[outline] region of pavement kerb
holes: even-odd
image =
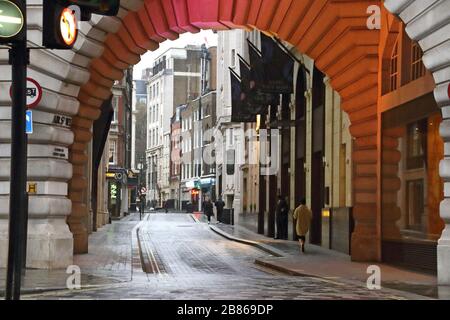
[[[140,231],[144,221],[149,219],[149,213],[145,214],[145,212],[144,211],[144,215],[138,224],[132,229],[131,234],[132,232],[131,239],[131,250],[133,256],[133,250],[135,249],[138,251],[140,262],[140,269],[133,265],[131,269],[132,269],[132,280],[135,273],[137,273],[142,274],[140,273],[146,274],[145,265],[145,260],[143,252],[143,248],[141,246]]]
[[[222,230],[221,230],[213,225],[209,225],[209,227],[212,231],[225,238],[229,240],[248,245],[253,246],[276,257],[283,257],[287,255],[283,252],[267,245],[254,241],[240,238],[233,236]],[[200,223],[200,221],[192,214],[190,215],[195,222]]]
[[[222,230],[221,230],[213,225],[209,225],[209,227],[212,231],[225,238],[229,240],[252,246],[269,253],[270,254],[277,257],[285,257],[290,255],[286,253],[264,244],[253,241],[235,237]],[[268,261],[264,261],[264,259],[255,259],[255,264],[265,268],[271,269],[282,273],[290,276],[307,277],[314,278],[325,281],[331,281],[326,277],[320,275],[308,272],[300,272],[278,265],[275,260],[273,263]],[[394,293],[403,294],[408,293],[412,299],[421,300],[433,300],[433,299],[420,295],[412,293],[405,291],[383,287],[383,289]],[[341,278],[338,280],[342,282],[361,286],[365,284],[360,281]],[[191,214],[192,219],[197,223],[201,223],[195,216]]]
[[[214,232],[232,241],[248,245],[253,246],[276,257],[283,257],[287,254],[281,251],[261,243],[232,236],[224,231],[210,224],[209,228]]]
[[[259,265],[263,267],[273,269],[273,270],[281,272],[288,275],[295,276],[305,277],[305,276],[309,277],[318,278],[324,278],[323,276],[315,275],[317,274],[299,272],[270,262],[265,261],[261,259],[255,259],[255,264]]]

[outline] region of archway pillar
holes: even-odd
[[[353,132],[354,142],[354,150],[352,155],[354,168],[353,177],[353,216],[355,223],[355,228],[351,240],[351,256],[353,261],[367,262],[380,260],[381,244],[379,229],[379,202],[377,201],[378,187],[378,181],[377,170],[379,165],[378,154],[377,136],[375,131],[375,134],[370,136],[362,136],[356,137]]]

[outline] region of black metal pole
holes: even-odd
[[[12,45],[10,52],[10,61],[12,65],[12,101],[11,124],[11,164],[10,197],[9,210],[10,214],[9,221],[9,239],[7,273],[5,300],[16,300],[20,299],[21,280],[22,270],[25,258],[23,255],[25,251],[24,247],[26,239],[25,226],[27,219],[27,196],[26,192],[27,172],[27,149],[26,122],[26,78],[28,58],[26,35],[25,39]],[[24,17],[24,26],[26,34],[26,13],[24,9],[23,15]],[[26,0],[22,0],[23,8],[26,8]]]

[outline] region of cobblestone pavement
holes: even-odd
[[[130,243],[134,243],[131,233],[127,242],[123,243],[123,238],[118,244],[115,240],[107,241],[108,233],[99,237],[99,241],[104,241],[107,245],[104,251],[119,246],[119,260],[109,263],[102,258],[112,256],[98,251],[99,257],[95,257],[97,253],[92,251],[92,265],[106,266],[111,265],[109,271],[117,272],[119,279],[123,280],[122,273],[132,272],[132,279],[127,282],[106,283],[78,290],[61,290],[23,296],[28,299],[182,299],[192,300],[219,299],[330,299],[409,299],[419,297],[392,290],[371,291],[357,283],[347,283],[324,279],[307,277],[293,277],[274,273],[256,266],[253,261],[257,258],[267,257],[267,253],[250,246],[227,240],[211,231],[207,224],[195,222],[189,214],[152,214],[146,216],[146,220],[135,226],[133,230],[139,237],[143,261],[155,264],[154,273],[145,273],[135,267],[137,250],[131,249]],[[116,231],[130,230],[131,221],[118,222]],[[100,273],[105,272],[104,268],[99,268]],[[91,259],[88,255],[82,259]]]
[[[132,214],[119,221],[113,221],[113,223],[105,226],[90,235],[89,240],[89,254],[75,255],[73,264],[81,268],[81,282],[87,286],[112,284],[131,281],[132,277],[131,260],[132,256],[131,249],[131,231],[139,221],[139,214]],[[65,270],[38,270],[28,269],[25,276],[22,281],[22,292],[27,292],[42,291],[54,289],[65,289],[68,275]],[[5,287],[6,275],[6,269],[0,269],[0,296],[2,295]]]

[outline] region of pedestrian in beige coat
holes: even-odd
[[[305,252],[305,248],[306,234],[308,233],[311,223],[312,217],[312,213],[310,209],[306,205],[306,200],[302,199],[300,205],[295,209],[293,218],[296,220],[296,232],[299,239],[300,244],[302,252]]]

